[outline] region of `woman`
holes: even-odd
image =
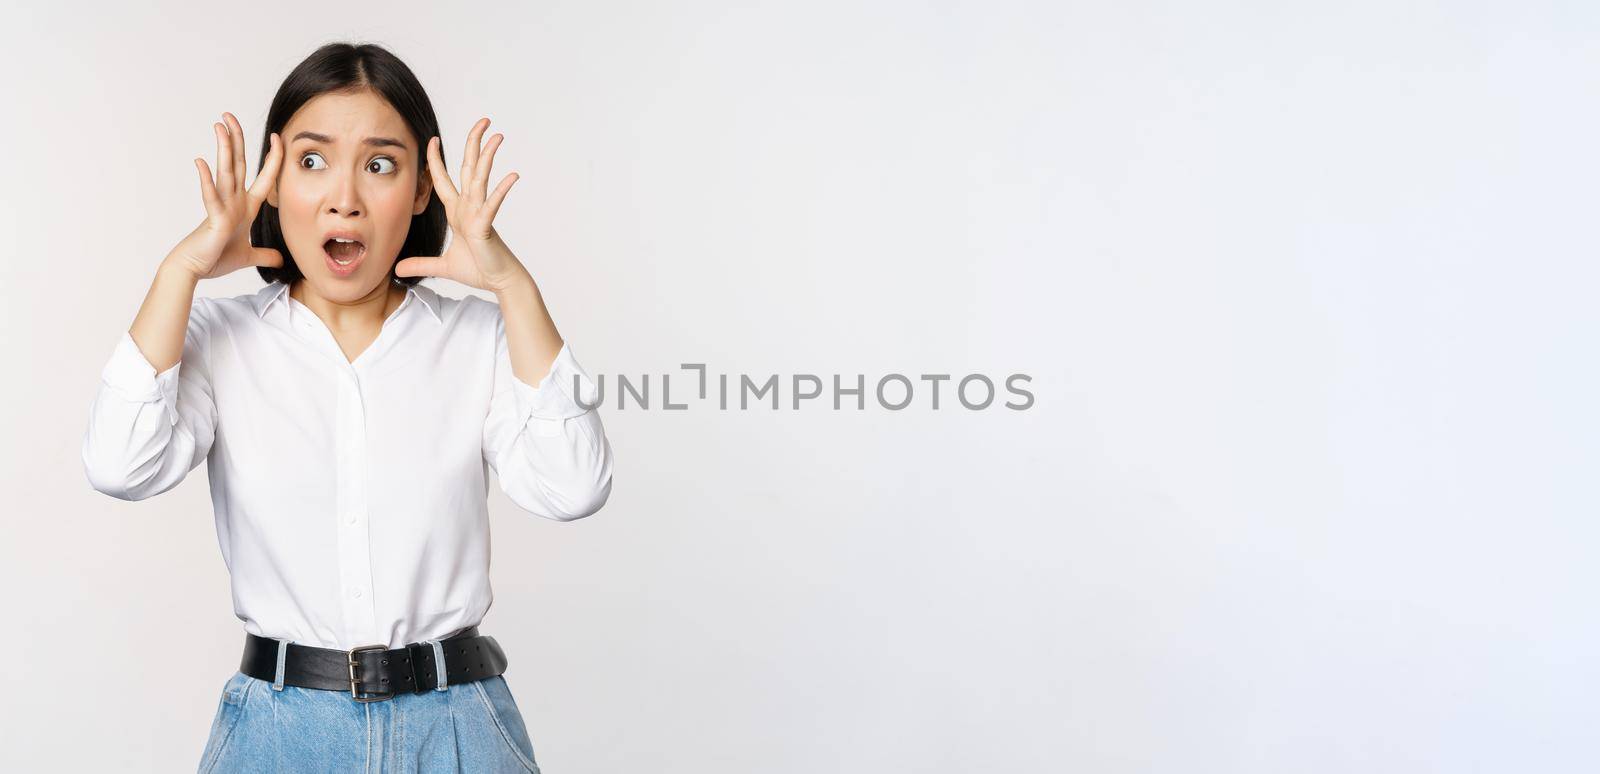
[[[230,113],[217,125],[217,172],[196,158],[207,217],[163,261],[140,310],[105,366],[84,442],[82,459],[94,489],[134,501],[168,491],[206,458],[218,537],[247,639],[240,670],[226,681],[200,771],[381,770],[537,772],[533,747],[503,675],[507,660],[495,640],[476,630],[491,604],[487,479],[492,468],[511,502],[535,515],[566,522],[597,512],[611,493],[612,451],[595,408],[598,390],[555,327],[532,277],[491,225],[517,174],[487,189],[500,134],[482,142],[489,120],[479,120],[468,135],[458,190],[445,168],[432,103],[409,68],[380,46],[329,44],[291,71],[272,101],[258,176],[247,190],[244,132]],[[227,298],[194,297],[197,282],[253,266],[269,284],[258,292]],[[432,275],[494,293],[498,302],[444,296],[418,283]]]

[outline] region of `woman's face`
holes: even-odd
[[[310,100],[293,115],[280,133],[286,153],[275,191],[267,201],[277,208],[286,245],[310,288],[327,300],[348,302],[363,298],[385,283],[406,238],[412,217],[423,212],[429,201],[432,185],[418,167],[418,142],[390,104],[369,90],[351,94],[324,93]]]

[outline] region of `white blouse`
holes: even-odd
[[[511,502],[532,515],[568,522],[597,512],[610,496],[614,456],[597,412],[598,390],[565,345],[541,384],[532,387],[513,375],[499,305],[474,296],[447,297],[415,284],[366,350],[350,363],[323,321],[275,281],[254,294],[193,300],[181,362],[158,374],[126,330],[105,365],[81,451],[91,487],[121,500],[141,500],[171,489],[206,459],[218,541],[230,575],[235,614],[253,634],[331,649],[382,643],[390,648],[445,637],[482,621],[492,602],[487,494],[491,468]]]

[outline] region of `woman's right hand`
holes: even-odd
[[[202,158],[194,159],[200,178],[202,196],[207,214],[206,219],[172,251],[170,258],[197,279],[220,277],[239,269],[254,266],[281,267],[284,259],[278,250],[252,246],[249,232],[261,205],[275,186],[283,156],[280,137],[274,132],[269,137],[269,152],[253,183],[247,191],[244,185],[246,170],[244,133],[235,116],[224,112],[225,122],[212,125],[217,139],[218,169],[215,184],[210,169]]]

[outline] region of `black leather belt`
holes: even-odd
[[[438,688],[438,676],[434,646],[428,642],[418,642],[396,649],[388,649],[382,644],[357,647],[347,650],[329,649],[290,643],[286,647],[283,681],[285,685],[326,690],[349,691],[353,699],[362,702],[383,701],[403,692],[421,693]],[[444,657],[446,685],[451,685],[479,680],[503,674],[507,665],[507,658],[493,636],[479,636],[476,625],[440,642]],[[240,672],[271,683],[277,678],[278,640],[247,633]]]

